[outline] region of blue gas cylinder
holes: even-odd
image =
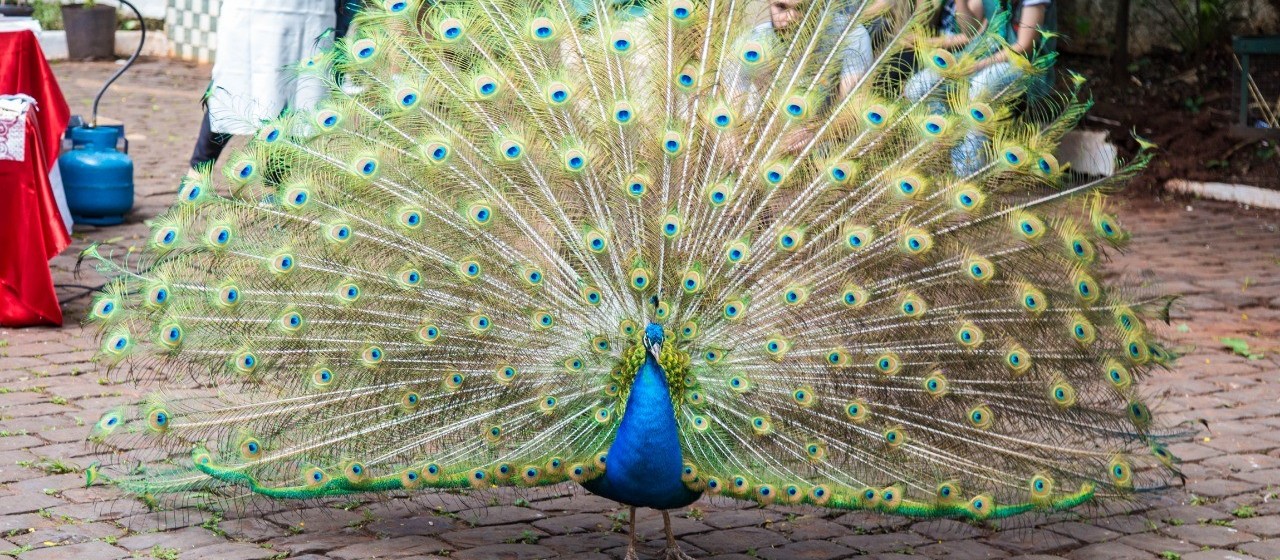
[[[134,196],[133,163],[127,152],[123,125],[102,125],[98,126],[74,126],[68,129],[66,139],[71,143],[58,160],[70,212],[75,222],[93,225],[114,225],[124,222],[124,215],[132,209]]]

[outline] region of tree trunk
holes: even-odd
[[[1129,46],[1130,12],[1131,0],[1117,0],[1115,28],[1115,41],[1111,55],[1112,71],[1113,79],[1117,81],[1125,80],[1128,73],[1129,57]]]

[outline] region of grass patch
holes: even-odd
[[[1265,357],[1264,355],[1252,352],[1247,341],[1238,338],[1224,337],[1219,339],[1222,344],[1227,348],[1231,350],[1237,355],[1244,357],[1249,360],[1259,360]]]
[[[175,548],[166,548],[157,545],[151,549],[150,554],[152,557],[158,560],[180,560],[180,550]]]
[[[21,461],[17,462],[18,466],[25,468],[34,468],[51,475],[67,474],[80,472],[84,469],[73,463],[65,462],[59,459],[39,458],[38,460],[32,461]]]
[[[526,544],[536,544],[540,539],[540,535],[530,530],[525,530],[521,532],[519,536],[504,541],[509,544],[521,543]]]

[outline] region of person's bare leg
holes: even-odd
[[[669,512],[663,509],[662,513],[664,521],[664,527],[667,543],[664,553],[664,560],[693,560],[690,556],[683,552],[679,547],[676,541],[672,528]]]
[[[630,530],[628,547],[624,557],[625,560],[640,560],[635,549],[636,537],[636,507],[632,506],[629,510],[629,522]]]

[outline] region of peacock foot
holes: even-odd
[[[662,558],[664,560],[693,560],[693,558],[687,554],[677,546],[670,546],[666,548],[665,547]]]
[[[628,546],[628,547],[624,556],[624,560],[640,560],[634,546]]]

